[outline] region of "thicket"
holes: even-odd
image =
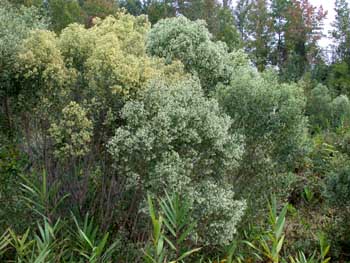
[[[254,42],[245,42],[233,33],[238,23],[222,32],[209,21],[192,20],[190,9],[183,8],[183,16],[163,18],[171,15],[151,16],[131,14],[131,2],[118,3],[127,7],[129,13],[106,1],[50,1],[44,2],[18,1],[12,3],[0,1],[0,261],[5,262],[216,262],[345,262],[349,259],[350,131],[349,127],[350,107],[346,83],[346,45],[339,45],[338,60],[329,66],[331,72],[324,75],[320,63],[307,68],[298,81],[285,75],[292,60],[289,55],[276,71],[252,49]],[[227,18],[227,7],[217,6],[218,17]],[[145,13],[165,10],[153,3]],[[231,36],[238,41],[229,40],[224,36]],[[256,11],[253,2],[249,10]]]

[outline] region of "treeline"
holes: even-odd
[[[225,42],[230,50],[244,48],[260,72],[272,66],[278,68],[281,78],[285,81],[296,81],[308,74],[319,82],[328,81],[330,85],[337,85],[334,81],[334,75],[347,79],[349,58],[349,7],[346,0],[336,0],[335,5],[336,17],[331,32],[324,32],[324,22],[328,12],[321,7],[312,6],[309,0],[240,0],[234,3],[228,0],[221,2],[213,0],[195,0],[187,1],[181,0],[167,1],[151,0],[146,1],[136,0],[122,0],[118,1],[106,0],[51,0],[47,1],[11,0],[17,4],[39,7],[45,14],[49,15],[51,22],[50,28],[57,32],[59,32],[70,23],[77,22],[90,26],[94,17],[105,17],[121,9],[125,9],[132,15],[146,14],[153,25],[162,18],[172,17],[183,15],[192,20],[202,19],[206,21],[208,29],[213,35],[213,39]],[[319,45],[319,40],[323,37],[330,37],[335,44],[322,50]]]
[[[62,0],[6,2],[0,2],[0,262],[207,262],[345,262],[349,260],[350,174],[350,158],[349,44],[350,11],[346,1],[336,1],[337,15],[334,25],[334,57],[328,62],[318,44],[325,12],[304,1],[240,1],[234,10],[229,2],[110,2],[103,0],[76,1]]]

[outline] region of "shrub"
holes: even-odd
[[[230,177],[230,173],[236,169],[242,152],[242,144],[238,135],[229,133],[231,121],[227,115],[221,113],[215,100],[205,98],[197,82],[189,80],[172,85],[153,83],[143,94],[143,100],[130,101],[124,106],[122,113],[127,125],[116,130],[115,136],[109,141],[109,150],[115,161],[116,168],[129,179],[129,186],[150,191],[161,195],[164,189],[182,194],[190,200],[194,206],[198,202],[196,220],[203,218],[203,224],[199,225],[197,229],[204,241],[226,243],[233,238],[235,231],[235,224],[239,221],[244,205],[241,201],[233,201],[233,191],[227,184],[235,182]]]

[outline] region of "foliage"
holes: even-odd
[[[230,77],[233,72],[230,62],[230,56],[228,52],[227,47],[223,42],[212,42],[212,36],[206,28],[204,22],[199,20],[193,22],[182,16],[175,18],[171,18],[162,20],[153,27],[148,36],[147,43],[147,52],[151,55],[164,58],[169,63],[175,60],[180,60],[184,65],[186,70],[192,74],[198,76],[201,82],[203,89],[207,92],[212,91],[219,82],[226,82]]]
[[[265,258],[269,260],[269,262],[276,263],[280,262],[280,255],[282,248],[285,236],[283,231],[285,224],[285,219],[287,211],[288,206],[286,204],[280,213],[281,214],[277,214],[277,206],[276,199],[277,198],[273,197],[269,206],[269,225],[271,228],[265,235],[261,236],[258,242],[258,247],[248,241],[247,244],[260,253]],[[259,259],[261,259],[259,255],[257,255]]]
[[[350,20],[350,8],[348,2],[344,0],[335,0],[335,10],[336,14],[335,16],[335,20],[333,24],[332,36],[335,42],[336,47],[335,48],[336,60],[341,61],[345,61],[349,64],[350,54],[350,48],[349,44],[350,32],[350,28],[349,24]]]
[[[22,42],[29,34],[30,30],[38,28],[43,29],[47,27],[47,21],[45,17],[42,17],[37,9],[33,7],[29,8],[23,7],[17,8],[13,6],[8,2],[4,0],[0,0],[0,7],[0,69],[0,124],[1,128],[0,131],[11,136],[15,132],[12,113],[14,110],[10,99],[17,96],[22,88],[20,86],[16,85],[15,76],[16,71],[14,65],[16,61],[16,56]]]
[[[148,207],[153,227],[152,244],[153,242],[153,252],[151,247],[146,248],[145,252],[145,262],[161,263],[166,261],[170,263],[181,262],[183,259],[200,250],[200,248],[196,248],[191,250],[185,251],[184,242],[193,229],[194,224],[188,224],[189,211],[188,206],[185,202],[183,203],[179,200],[179,195],[175,195],[170,197],[167,193],[165,198],[158,202],[161,208],[162,215],[157,216],[157,214],[151,198],[148,194]],[[173,242],[169,239],[165,233],[166,231],[170,233],[169,235],[172,236]],[[175,260],[171,260],[171,254],[174,254]],[[167,250],[174,251],[170,254]],[[165,244],[168,244],[169,248],[166,248]]]
[[[318,86],[311,90],[311,93],[308,99],[307,113],[309,116],[310,124],[313,129],[328,129],[341,127],[343,125],[347,125],[349,122],[348,115],[349,117],[350,106],[348,97],[345,95],[340,95],[333,99],[327,87],[323,85],[319,84]]]
[[[226,113],[231,116],[234,121],[233,129],[238,129],[245,137],[246,150],[244,155],[243,166],[246,173],[256,174],[257,171],[261,169],[261,163],[270,160],[279,164],[280,169],[283,169],[283,165],[292,165],[303,153],[306,149],[306,119],[303,114],[304,112],[305,99],[301,90],[295,84],[280,84],[276,79],[274,74],[269,74],[261,75],[243,66],[232,78],[229,85],[222,85],[218,88],[217,95],[220,104]]]
[[[338,0],[336,27],[339,39],[334,48],[335,56],[329,65],[318,46],[325,12],[313,6],[306,0],[240,0],[234,18],[231,1],[201,0],[188,1],[158,0],[151,1],[69,0],[15,0],[10,3],[0,0],[0,102],[0,203],[0,262],[177,262],[329,262],[331,253],[333,262],[347,261],[349,206],[347,200],[347,173],[350,156],[350,106],[348,97],[347,18],[347,7],[344,1]],[[270,193],[276,196],[269,208],[269,218],[265,219],[266,209],[262,202]],[[318,231],[326,231],[331,244],[324,235],[319,236],[320,249],[316,249]],[[291,203],[278,213],[277,201]],[[118,9],[121,5],[134,14],[148,14],[136,17]]]
[[[47,3],[47,7],[49,15],[50,15],[52,28],[57,33],[70,24],[76,22],[82,22],[82,11],[78,1],[76,0],[48,0]]]
[[[327,83],[328,85],[335,93],[337,95],[343,94],[349,96],[350,94],[350,83],[349,72],[350,68],[348,64],[344,61],[342,62],[335,63],[330,66],[329,78],[328,76]]]
[[[327,194],[328,196],[330,201],[334,203],[339,207],[345,207],[345,208],[349,205],[348,200],[349,200],[350,188],[350,181],[349,167],[345,165],[344,167],[340,167],[329,175],[329,179],[327,181]]]
[[[114,252],[114,249],[117,243],[115,242],[109,245],[107,244],[109,233],[105,233],[99,241],[98,236],[98,231],[99,231],[98,227],[94,225],[94,221],[91,217],[90,219],[88,213],[85,217],[82,228],[79,224],[76,218],[74,216],[73,219],[77,229],[75,235],[77,250],[82,257],[89,262],[93,263],[104,262],[112,262],[111,258]]]
[[[19,215],[23,214],[24,210],[24,205],[20,202],[20,198],[18,197],[20,193],[20,187],[19,182],[21,173],[28,163],[26,156],[22,153],[13,145],[6,143],[6,140],[1,138],[2,142],[0,144],[0,201],[2,205],[0,212],[0,231],[2,232],[11,225],[15,229],[22,226],[25,220],[25,218],[22,219]],[[13,221],[13,218],[17,218],[17,220]]]
[[[187,81],[168,86],[167,84],[155,83],[144,92],[142,101],[132,101],[127,103],[123,109],[123,117],[126,122],[125,126],[118,129],[109,144],[109,151],[113,155],[118,170],[123,172],[132,186],[141,187],[155,193],[162,193],[163,188],[180,193],[189,199],[192,204],[198,202],[197,219],[206,216],[206,227],[213,230],[203,236],[204,241],[211,239],[224,243],[232,239],[235,230],[235,226],[241,215],[243,204],[238,201],[232,202],[233,193],[231,188],[226,185],[228,178],[228,172],[236,168],[242,151],[239,136],[229,134],[231,121],[229,117],[221,113],[215,100],[204,98],[197,81]],[[208,220],[213,217],[217,218],[217,225]],[[226,232],[221,241],[217,236]],[[201,230],[204,226],[199,226],[197,231]],[[219,220],[223,215],[226,220]],[[215,201],[216,197],[220,201]]]
[[[64,200],[68,195],[60,196],[59,190],[59,186],[58,181],[51,185],[48,185],[47,175],[44,170],[40,180],[35,180],[32,182],[27,177],[22,177],[23,183],[21,183],[21,190],[22,194],[20,197],[25,204],[32,212],[46,221],[52,222],[56,214],[56,210],[60,208]]]
[[[49,131],[54,142],[55,154],[63,159],[66,158],[77,157],[85,155],[89,151],[88,146],[91,140],[92,132],[92,122],[87,118],[86,113],[78,104],[72,101],[62,110],[62,115],[61,119],[59,123],[52,123]]]

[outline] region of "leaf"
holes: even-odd
[[[277,240],[282,234],[285,223],[285,218],[287,211],[288,207],[289,206],[285,205],[280,214],[278,217],[276,224],[276,236]]]
[[[195,248],[197,249],[193,249],[182,254],[176,261],[172,261],[172,262],[176,262],[181,260],[194,253],[199,251],[200,250],[202,249],[200,248]]]
[[[276,252],[278,255],[281,250],[283,245],[284,239],[284,234],[279,241],[276,248]]]

